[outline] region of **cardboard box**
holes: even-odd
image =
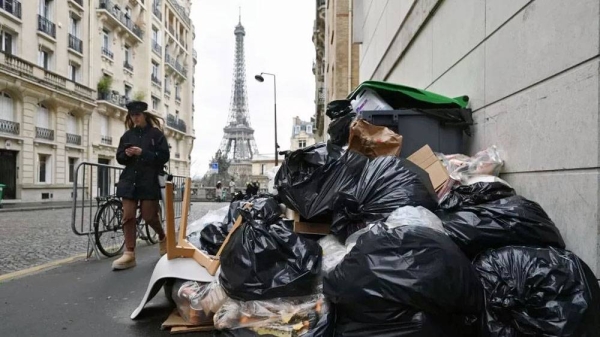
[[[326,223],[309,222],[300,216],[300,214],[291,209],[288,208],[285,214],[287,219],[293,220],[293,231],[296,233],[305,234],[309,234],[328,235],[330,232],[330,224]]]
[[[445,183],[449,178],[449,174],[444,166],[431,149],[429,145],[426,145],[408,157],[407,159],[414,163],[418,166],[422,168],[428,173],[433,186],[436,191],[443,187]]]

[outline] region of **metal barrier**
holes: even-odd
[[[87,245],[87,259],[94,253],[98,259],[100,255],[96,247],[94,223],[98,210],[102,203],[108,200],[116,195],[116,185],[122,172],[124,167],[113,166],[88,162],[82,162],[77,167],[74,174],[73,193],[73,201],[71,223],[72,230],[76,235],[83,236],[87,236],[88,240]],[[182,210],[183,192],[186,177],[180,176],[173,176],[172,181],[175,187],[174,194],[174,203],[175,217],[180,219]],[[163,202],[161,199],[161,208],[164,208]]]

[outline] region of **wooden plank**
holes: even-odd
[[[212,331],[216,330],[214,326],[196,326],[188,327],[182,326],[180,327],[173,327],[172,326],[170,334],[178,334],[194,332]]]
[[[179,235],[179,242],[182,242],[186,238],[188,221],[191,193],[191,178],[187,177],[184,182],[185,186],[183,194],[183,203],[182,212],[180,220]]]
[[[178,257],[176,245],[177,246],[175,234],[175,221],[174,208],[173,185],[172,181],[165,184],[165,212],[166,228],[167,250],[167,258],[170,260]]]

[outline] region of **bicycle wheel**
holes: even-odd
[[[123,229],[122,220],[123,216],[122,203],[117,200],[111,200],[105,204],[102,205],[96,216],[94,223],[95,239],[97,247],[102,254],[108,257],[112,257],[116,256],[122,252],[125,243]]]

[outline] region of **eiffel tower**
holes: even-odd
[[[239,22],[235,28],[234,33],[236,42],[232,90],[230,106],[227,124],[224,128],[224,134],[219,150],[221,154],[231,161],[230,170],[231,175],[251,174],[251,161],[254,156],[258,154],[258,151],[254,137],[254,130],[250,124],[250,118],[248,104],[244,50],[244,42],[245,30],[241,23],[241,12]]]

